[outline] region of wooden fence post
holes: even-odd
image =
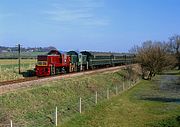
[[[124,81],[123,83],[123,92],[125,90]]]
[[[13,127],[12,120],[10,120],[10,127]]]
[[[95,97],[95,104],[97,104],[97,92],[96,90]]]
[[[107,99],[109,99],[109,89],[107,89]]]
[[[79,111],[81,115],[81,102],[82,100],[80,96],[79,105]]]
[[[55,115],[55,126],[57,126],[57,119],[58,113],[57,112],[57,108],[56,106]]]
[[[118,95],[118,88],[116,84],[116,95]]]

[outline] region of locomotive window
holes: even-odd
[[[47,64],[47,62],[45,61],[38,61],[37,64],[39,66],[46,66]]]

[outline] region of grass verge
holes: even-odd
[[[75,117],[70,121],[62,125],[62,127],[180,127],[180,89],[179,84],[176,84],[176,82],[179,82],[179,78],[172,80],[162,75],[158,76],[151,81],[141,81],[137,86],[123,94],[119,96],[113,98],[109,101],[106,101],[98,105],[98,106],[91,110]],[[168,81],[166,84],[163,81],[163,85],[161,80]],[[171,87],[169,87],[169,80],[171,81]],[[177,75],[173,73],[173,77]],[[168,75],[170,74],[172,73],[168,73]]]
[[[15,92],[6,94],[0,96],[0,123],[4,124],[9,123],[10,119],[17,124],[17,126],[22,124],[29,127],[38,127],[43,126],[45,127],[54,126],[54,113],[56,105],[59,111],[61,110],[65,119],[63,121],[67,121],[78,114],[78,111],[74,112],[67,113],[67,109],[71,111],[72,105],[77,104],[75,109],[79,108],[77,103],[80,96],[81,97],[86,98],[91,97],[95,95],[95,91],[106,91],[108,88],[112,90],[113,86],[119,85],[120,89],[122,85],[122,82],[124,79],[123,75],[127,73],[126,71],[121,72],[108,73],[104,73],[93,75],[87,75],[79,77],[72,77],[74,78],[56,80],[48,82],[39,82],[44,86],[39,86],[31,88],[32,89],[19,90]],[[87,104],[89,105],[90,100]]]

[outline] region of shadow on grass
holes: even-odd
[[[158,121],[153,122],[149,124],[149,126],[154,127],[180,127],[180,116],[175,116],[177,117],[173,117],[166,119],[165,119]]]
[[[35,70],[28,70],[25,72],[21,72],[21,75],[23,75],[23,77],[31,77],[35,76]]]
[[[150,98],[142,98],[142,100],[154,101],[163,102],[172,102],[180,104],[180,99],[174,98],[165,98],[157,97],[153,98],[149,97]]]

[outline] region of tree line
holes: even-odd
[[[51,46],[47,47],[30,47],[24,48],[26,47],[21,47],[21,52],[47,52],[51,50],[56,49],[55,47]],[[17,52],[18,51],[18,47],[16,46],[12,47],[0,46],[0,53],[7,52]]]
[[[173,35],[175,36],[171,36],[167,42],[153,41],[150,40],[148,41],[143,42],[141,46],[134,46],[130,51],[136,54],[136,60],[139,64],[140,63],[142,70],[142,78],[145,79],[150,79],[157,74],[165,70],[170,69],[177,67],[179,70],[180,68],[180,35]]]

